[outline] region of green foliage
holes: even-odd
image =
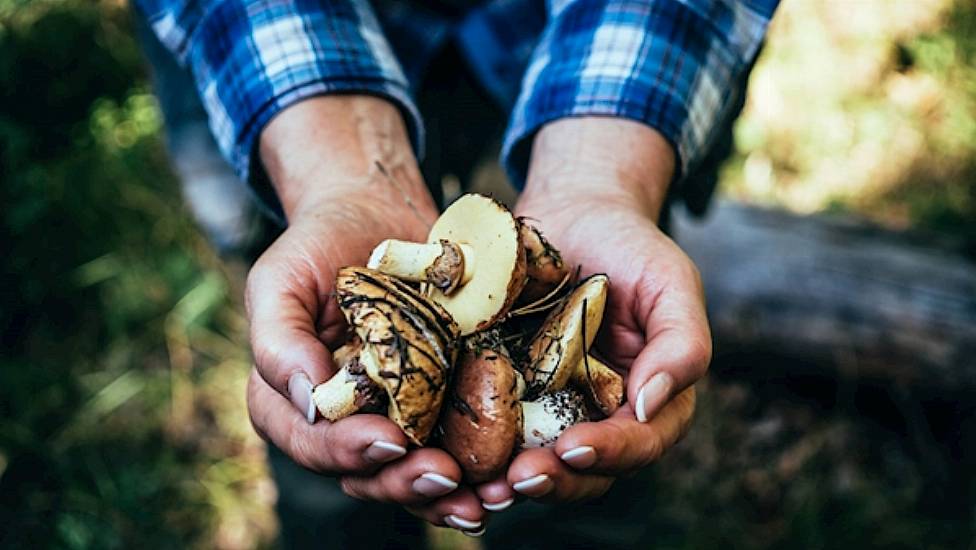
[[[736,128],[737,154],[724,170],[726,190],[745,200],[778,205],[804,212],[845,209],[895,227],[920,227],[957,235],[976,251],[976,62],[976,4],[962,0],[923,0],[891,3],[884,0],[860,1],[855,9],[843,2],[823,3],[785,0],[776,16],[768,43],[754,73],[747,107]]]
[[[243,416],[243,379],[249,365],[239,304],[226,272],[197,233],[183,207],[160,140],[161,121],[155,101],[147,92],[139,54],[129,28],[129,13],[116,5],[82,2],[52,2],[0,8],[0,141],[3,262],[2,294],[3,358],[0,362],[0,511],[0,542],[28,547],[106,548],[235,545],[255,546],[271,534],[269,498],[252,494],[267,483],[260,449]],[[231,533],[228,522],[244,512],[251,517]],[[235,470],[248,476],[226,478]]]

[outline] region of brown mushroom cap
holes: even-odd
[[[482,483],[495,478],[503,472],[509,461],[519,436],[521,421],[521,409],[518,399],[518,378],[510,360],[504,353],[490,348],[478,348],[476,344],[466,351],[456,371],[453,390],[449,395],[441,425],[443,429],[442,445],[459,462],[468,483]]]
[[[575,385],[581,388],[589,399],[606,416],[612,415],[619,407],[623,400],[625,387],[623,377],[603,362],[591,355],[585,354],[582,365],[578,366],[572,380]]]
[[[346,320],[363,342],[363,348],[359,358],[370,378],[385,389],[389,399],[388,417],[399,425],[414,444],[423,445],[435,425],[445,393],[449,370],[453,365],[456,353],[455,342],[459,336],[458,327],[448,313],[406,284],[394,278],[366,268],[348,267],[340,270],[336,282],[337,300]]]
[[[520,219],[520,240],[526,252],[527,274],[527,282],[519,297],[519,303],[529,303],[543,297],[553,290],[569,276],[569,271],[557,249],[551,245],[538,228],[534,227],[525,219]]]
[[[563,389],[571,382],[580,387],[605,415],[612,414],[620,404],[623,396],[623,378],[602,362],[587,354],[601,324],[610,281],[606,275],[595,274],[582,281],[565,300],[562,306],[550,313],[539,332],[530,345],[528,355],[529,359],[523,370],[527,385],[529,399]]]
[[[580,282],[559,308],[550,313],[529,348],[529,361],[523,370],[530,398],[564,388],[571,378],[573,371],[582,361],[600,326],[605,306],[609,280],[605,274],[595,274]],[[586,333],[582,332],[585,324]]]

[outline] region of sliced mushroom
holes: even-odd
[[[582,390],[605,415],[610,416],[620,406],[624,392],[623,378],[605,364],[589,354],[589,349],[599,329],[605,307],[609,281],[607,275],[597,274],[589,277],[580,283],[566,299],[561,307],[551,312],[529,347],[528,361],[523,370],[530,398],[560,390],[571,383]]]
[[[580,394],[570,389],[567,389],[544,395],[532,402],[522,402],[522,425],[521,429],[522,435],[521,448],[551,447],[555,445],[557,438],[567,429],[572,426],[587,421],[587,415],[584,399]]]
[[[340,270],[336,282],[337,301],[347,321],[363,344],[356,362],[362,365],[369,379],[384,390],[389,401],[387,416],[401,427],[412,443],[423,445],[435,425],[445,393],[448,373],[454,362],[456,353],[455,342],[459,337],[459,329],[449,314],[436,304],[425,298],[410,286],[394,278],[366,268],[349,267]],[[328,410],[332,416],[355,413],[356,391],[347,383],[334,382],[334,377],[318,393],[317,406],[325,417]]]
[[[488,481],[503,473],[516,446],[522,421],[519,397],[524,385],[520,386],[521,378],[504,351],[481,342],[471,342],[459,363],[441,422],[443,448],[457,460],[463,471],[466,480],[471,483],[480,483]]]
[[[527,269],[527,282],[519,297],[519,303],[530,303],[545,297],[570,277],[570,273],[557,249],[551,245],[538,228],[533,226],[525,219],[520,219],[520,240],[526,251]]]
[[[486,328],[504,315],[518,296],[526,282],[526,256],[519,237],[519,223],[507,208],[491,198],[475,194],[467,194],[458,199],[440,216],[431,229],[426,244],[389,240],[382,242],[372,253],[367,266],[409,281],[422,282],[430,284],[430,296],[454,317],[464,336]]]

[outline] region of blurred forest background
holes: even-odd
[[[160,120],[124,0],[0,0],[0,256],[2,349],[0,353],[0,545],[73,548],[163,547],[248,548],[275,545],[274,487],[268,478],[262,444],[249,427],[243,397],[249,358],[240,295],[245,266],[222,263],[191,222],[167,162]],[[745,113],[736,127],[736,152],[724,169],[723,192],[737,199],[801,212],[838,211],[864,216],[887,226],[949,233],[976,252],[976,5],[970,0],[784,0],[755,72]],[[885,389],[852,388],[829,381],[809,381],[820,396],[782,395],[754,381],[716,375],[704,384],[696,428],[655,470],[659,506],[647,513],[663,548],[738,547],[825,547],[972,548],[976,521],[973,474],[953,467],[960,439],[974,440],[976,433],[938,433],[913,406],[912,396],[889,400]],[[972,410],[973,402],[955,402],[946,397],[945,411]],[[864,407],[863,392],[878,392],[874,407]]]

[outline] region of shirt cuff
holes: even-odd
[[[545,124],[560,118],[579,116],[606,116],[626,118],[654,127],[671,145],[676,155],[675,182],[691,174],[714,141],[717,127],[736,102],[737,85],[757,52],[773,8],[757,13],[745,8],[734,10],[726,3],[713,3],[709,13],[677,1],[631,2],[620,0],[572,2],[551,18],[523,78],[522,91],[516,103],[502,149],[502,161],[514,185],[522,187],[526,179],[533,135]]]
[[[391,101],[401,110],[417,156],[422,156],[424,138],[421,117],[409,93],[409,85],[366,2],[358,1],[321,3],[304,0],[221,2],[201,20],[192,37],[186,54],[218,145],[241,179],[248,182],[267,212],[282,223],[284,218],[280,204],[264,173],[257,155],[258,138],[265,125],[280,111],[304,99],[322,94],[355,93],[374,95]]]

